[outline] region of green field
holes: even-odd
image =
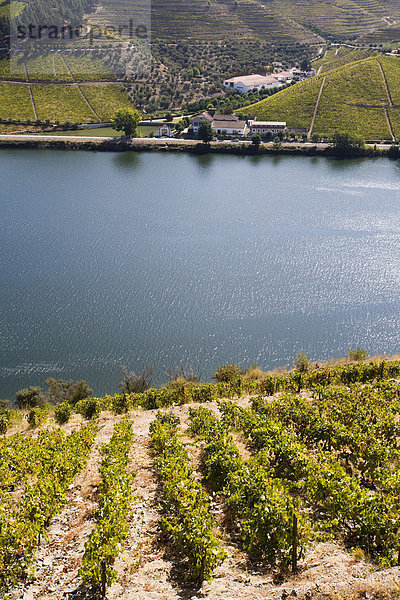
[[[308,129],[310,125],[314,108],[318,95],[322,80],[321,75],[299,83],[280,92],[267,99],[240,110],[246,114],[256,114],[257,120],[276,121],[286,121],[288,126],[296,128],[304,128]]]
[[[255,113],[258,120],[269,120],[286,121],[289,128],[310,127],[316,101],[322,80],[325,76],[325,82],[318,108],[313,133],[329,135],[337,131],[345,131],[359,135],[369,140],[391,139],[384,108],[388,106],[388,98],[381,71],[376,57],[372,57],[343,66],[299,83],[279,93],[256,104],[246,107],[245,114]],[[384,56],[378,58],[384,69],[394,103],[400,99],[399,87],[400,77],[400,59]],[[398,118],[396,109],[391,109],[390,114],[398,132]]]
[[[50,54],[27,59],[26,64],[29,80],[50,80],[71,82],[72,78],[60,56],[57,52]]]
[[[127,95],[120,86],[108,85],[101,86],[85,85],[81,85],[80,88],[90,103],[97,114],[101,115],[103,121],[109,121],[114,115],[118,108],[133,107]]]
[[[34,99],[38,118],[42,120],[49,119],[50,121],[71,122],[97,122],[98,120],[84,100],[76,87],[59,85],[36,85],[31,87]]]
[[[392,100],[394,105],[400,105],[400,56],[399,58],[391,56],[382,56],[378,59],[384,71],[390,93]]]
[[[80,86],[83,96],[75,85],[50,84],[52,85],[32,84],[31,87],[38,119],[54,121],[78,123],[84,122],[95,123],[100,121],[110,121],[118,108],[132,106],[128,96],[121,86],[107,85],[84,85]],[[35,119],[28,85],[4,83],[0,81],[0,119],[9,119],[20,120]],[[99,118],[94,113],[90,108],[84,98],[86,98]]]
[[[64,52],[63,55],[64,60],[75,79],[80,81],[103,80],[114,80],[116,79],[115,75],[105,63],[95,57],[87,56],[79,56]]]
[[[25,120],[30,119],[34,121],[35,117],[29,92],[29,88],[27,85],[11,84],[0,82],[0,119],[18,119]]]

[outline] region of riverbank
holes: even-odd
[[[207,144],[194,140],[142,138],[125,139],[121,138],[73,136],[25,135],[0,135],[0,148],[43,149],[76,150],[104,151],[109,152],[138,151],[185,152],[196,154],[208,154],[263,155],[268,154],[299,155],[314,156],[318,155],[329,156],[338,156],[338,151],[329,144],[323,143],[303,143],[299,144],[289,143],[283,143],[277,146],[272,143],[261,144],[257,147],[249,141],[236,142],[226,141],[211,142]],[[392,146],[385,144],[376,144],[374,145],[366,145],[363,149],[354,151],[350,156],[347,152],[346,157],[364,157],[393,156]]]

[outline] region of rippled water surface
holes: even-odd
[[[98,394],[117,389],[120,364],[137,371],[148,363],[156,368],[159,383],[164,380],[166,371],[180,363],[193,367],[207,380],[217,365],[231,360],[244,365],[257,361],[264,368],[291,363],[300,349],[318,360],[345,354],[351,347],[361,346],[371,352],[400,352],[400,164],[385,159],[338,161],[320,158],[211,156],[195,157],[190,155],[0,150],[1,261],[0,268],[0,397],[13,397],[16,390],[30,384],[43,383],[48,376],[88,379]]]

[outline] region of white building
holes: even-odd
[[[192,118],[192,124],[193,132],[197,135],[199,125],[202,121],[206,121],[210,123],[213,130],[217,135],[231,135],[241,137],[247,136],[249,129],[246,121],[239,120],[239,118],[233,115],[224,115],[216,113],[215,109],[210,109]]]
[[[224,81],[223,85],[225,89],[230,89],[238,91],[240,93],[245,93],[255,89],[260,90],[263,88],[268,89],[280,87],[284,84],[277,79],[276,74],[263,76],[256,74],[234,77],[233,77]]]
[[[249,121],[250,133],[252,134],[259,133],[263,137],[269,132],[272,134],[277,134],[277,133],[286,129],[286,122],[253,121]]]

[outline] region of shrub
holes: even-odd
[[[72,409],[69,403],[67,402],[62,402],[56,406],[54,415],[55,419],[58,424],[64,424],[68,422],[70,418],[72,413]]]
[[[47,415],[47,411],[43,410],[40,406],[36,406],[32,408],[31,409],[28,415],[28,422],[31,428],[36,428],[40,426],[45,420]]]
[[[16,393],[16,404],[19,409],[26,409],[35,407],[43,404],[43,398],[41,392],[41,388],[37,386],[30,386],[29,388],[25,388],[20,390]]]
[[[76,405],[76,409],[78,413],[79,413],[87,419],[91,419],[99,416],[101,408],[98,398],[86,398],[88,399],[80,400]]]
[[[348,358],[353,361],[361,361],[367,358],[368,356],[368,352],[359,348],[355,348],[357,349],[350,349],[348,353]]]
[[[115,395],[112,399],[112,409],[115,414],[123,414],[128,412],[132,407],[132,397],[124,393],[120,395]]]
[[[301,351],[297,354],[293,367],[297,372],[303,373],[309,370],[310,366],[310,361],[304,352]]]
[[[224,365],[219,366],[215,373],[214,372],[213,378],[219,382],[223,382],[228,383],[237,380],[243,374],[239,366],[233,363],[229,363]]]
[[[0,434],[4,435],[7,431],[9,427],[10,423],[10,420],[9,411],[0,411]]]
[[[133,371],[129,372],[127,371],[126,367],[121,367],[122,379],[120,383],[120,388],[122,392],[127,394],[136,393],[142,393],[150,387],[154,373],[154,370],[149,366],[145,366],[147,367],[137,374]]]
[[[214,413],[210,410],[206,408],[202,407],[195,409],[189,407],[189,428],[191,433],[195,435],[202,435],[208,433],[217,423],[217,419]]]

